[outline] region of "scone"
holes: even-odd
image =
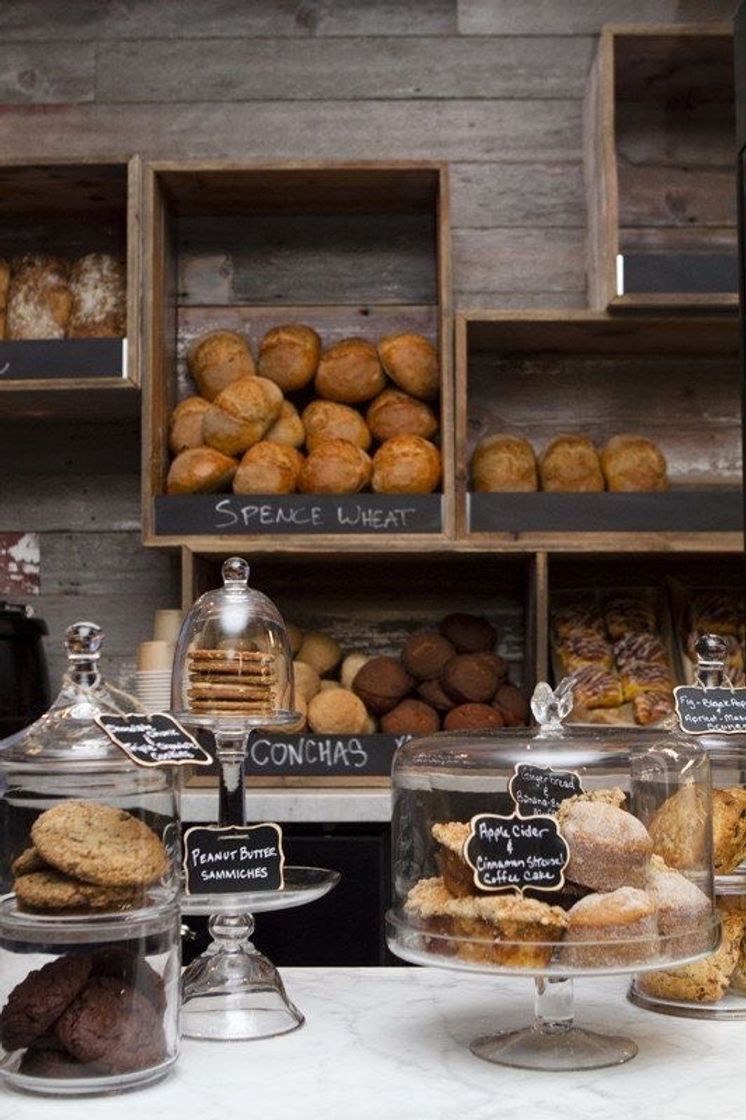
[[[588,944],[566,944],[562,950],[562,961],[574,968],[604,968],[627,967],[651,960],[658,952],[658,928],[656,903],[644,890],[626,886],[607,893],[591,894],[579,900],[567,913],[568,925],[566,936],[568,942],[587,942]]]
[[[692,784],[681,787],[660,806],[654,814],[648,826],[655,853],[661,857],[668,866],[681,870],[701,870],[708,855],[707,845],[709,828],[708,811],[708,799],[703,790]]]
[[[572,882],[601,891],[611,891],[624,886],[643,888],[649,861],[653,851],[653,841],[644,826],[636,817],[612,804],[596,801],[579,801],[573,799],[572,803],[564,803],[558,808],[557,817],[561,831],[569,846],[569,861],[565,871],[566,878]]]
[[[738,964],[743,933],[742,915],[720,911],[722,933],[720,946],[714,953],[701,960],[677,969],[656,970],[636,977],[635,985],[638,990],[648,995],[666,1000],[702,1003],[715,1003],[724,996]]]

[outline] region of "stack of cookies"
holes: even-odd
[[[190,710],[197,714],[269,716],[278,708],[280,699],[275,654],[255,650],[195,649],[188,652],[187,665],[189,684],[187,695]]]

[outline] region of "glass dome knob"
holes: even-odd
[[[105,636],[101,627],[94,623],[82,621],[75,623],[68,627],[65,633],[65,645],[69,659],[83,658],[87,660],[97,659]]]
[[[562,722],[572,709],[573,701],[572,687],[573,682],[571,677],[565,677],[558,685],[554,691],[547,682],[539,682],[534,689],[531,700],[531,709],[535,719],[542,729],[559,730],[562,726]]]
[[[246,588],[248,585],[250,570],[248,563],[243,559],[239,557],[232,557],[224,561],[222,568],[222,577],[225,588],[235,589],[239,587]]]
[[[699,662],[703,664],[724,664],[727,656],[727,645],[724,639],[718,635],[712,634],[700,635],[695,644],[695,651]]]

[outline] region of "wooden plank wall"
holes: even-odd
[[[451,161],[455,304],[461,307],[585,306],[584,209],[581,166],[581,101],[599,27],[605,22],[730,19],[736,0],[365,0],[1,0],[0,16],[0,149],[6,158],[113,156],[276,158],[433,158]],[[0,530],[41,533],[41,592],[37,609],[51,624],[50,659],[54,676],[62,667],[58,652],[63,626],[86,614],[102,622],[109,632],[110,669],[127,679],[136,642],[148,636],[152,610],[179,600],[174,558],[139,548],[137,431],[133,428],[79,427],[52,430],[29,426],[4,433],[0,444]]]

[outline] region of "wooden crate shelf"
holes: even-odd
[[[140,255],[139,231],[140,161],[136,156],[128,162],[45,162],[36,166],[0,159],[0,257],[11,258],[28,253],[49,253],[71,260],[88,252],[106,252],[126,257],[128,296],[126,345],[116,339],[71,339],[40,341],[0,341],[0,415],[3,419],[52,421],[62,419],[108,420],[136,416],[139,411]]]
[[[588,208],[588,257],[589,301],[591,307],[616,311],[650,309],[733,311],[737,310],[737,214],[736,210],[733,36],[730,24],[709,23],[700,25],[607,25],[602,31],[585,101],[585,165]],[[624,281],[618,273],[618,257],[624,257]]]
[[[737,322],[725,316],[639,316],[623,319],[605,312],[471,312],[456,316],[457,539],[478,547],[554,552],[698,552],[739,552],[742,548],[740,384]],[[538,452],[557,434],[581,430],[600,444],[615,433],[638,432],[656,441],[667,457],[672,489],[660,494],[470,494],[470,461],[476,444],[490,433],[509,430],[526,437]]]
[[[413,550],[447,539],[454,532],[450,275],[446,165],[421,162],[307,165],[146,163],[144,171],[144,220],[145,362],[148,372],[144,417],[143,499],[144,543],[151,545],[184,545],[207,552],[249,547],[253,553]],[[407,328],[428,335],[438,346],[442,362],[441,435],[445,482],[443,496],[405,497],[402,506],[415,509],[409,518],[387,519],[377,495],[357,495],[362,532],[337,531],[342,520],[331,510],[326,531],[279,531],[243,509],[257,504],[284,511],[286,502],[227,495],[194,495],[192,518],[189,495],[177,502],[163,493],[169,462],[167,436],[169,415],[177,400],[193,392],[184,356],[192,340],[209,329],[226,328],[247,334],[255,348],[268,327],[291,321],[306,322],[318,331],[325,346],[354,334],[372,339]],[[314,506],[313,495],[296,497],[287,506]]]

